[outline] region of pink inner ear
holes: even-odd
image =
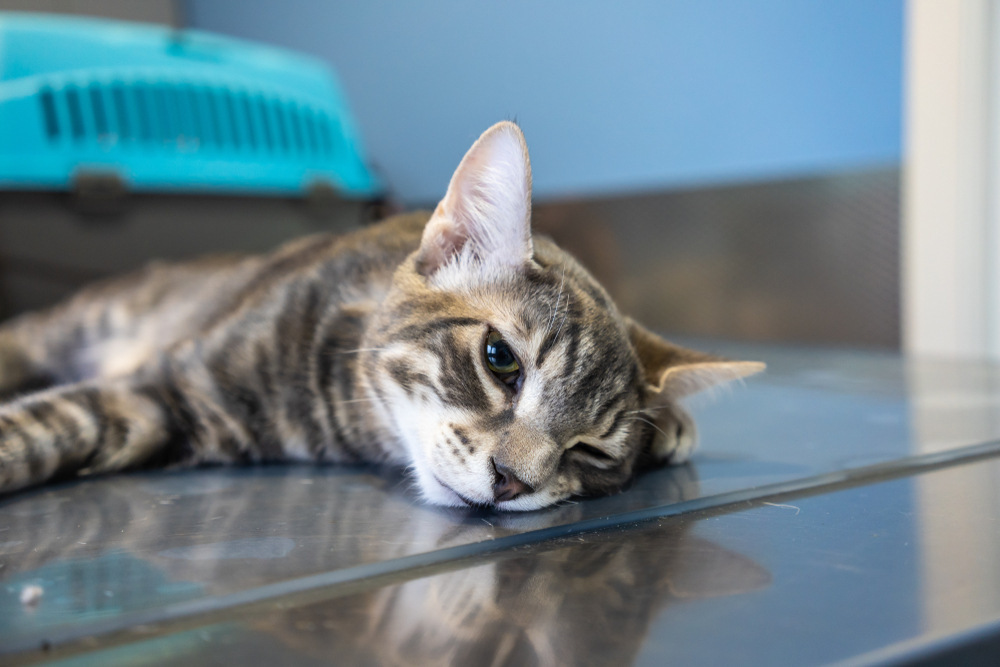
[[[453,176],[447,192],[425,229],[417,269],[423,275],[428,276],[447,264],[452,258],[464,252],[472,259],[494,265],[518,265],[530,260],[532,253],[530,230],[530,197],[531,179],[526,147],[519,129],[511,123],[502,122],[487,130],[467,153]]]
[[[444,220],[438,218],[439,213],[435,213],[435,217],[430,221],[425,229],[421,244],[421,251],[417,261],[416,271],[421,275],[429,276],[442,267],[448,260],[459,252],[467,241],[467,237],[459,232],[454,225],[449,224]]]

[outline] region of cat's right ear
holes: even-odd
[[[533,253],[530,226],[531,202],[531,171],[527,148],[522,132],[514,123],[505,121],[492,126],[470,148],[452,177],[447,193],[426,225],[417,258],[416,269],[421,275],[430,276],[457,258],[487,265],[516,267],[530,263]]]
[[[687,396],[763,371],[766,365],[759,362],[731,361],[676,345],[647,330],[630,318],[625,318],[630,339],[638,355],[645,379],[646,391],[650,403],[666,404]]]

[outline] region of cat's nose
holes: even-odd
[[[495,502],[507,501],[512,500],[524,494],[531,494],[535,489],[518,478],[511,470],[491,459],[495,474],[493,489]]]

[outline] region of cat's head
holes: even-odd
[[[535,510],[575,495],[602,495],[620,490],[642,464],[658,461],[681,462],[693,448],[693,425],[676,401],[684,395],[762,370],[763,364],[724,361],[671,345],[620,314],[604,290],[577,262],[550,242],[531,235],[531,171],[524,136],[513,122],[495,124],[473,145],[454,174],[447,193],[425,226],[420,247],[396,272],[391,292],[369,336],[375,350],[365,363],[381,411],[409,452],[418,486],[428,502],[444,505],[482,504],[509,510]]]

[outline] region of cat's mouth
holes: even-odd
[[[436,475],[432,473],[432,476],[436,482],[462,502],[468,507],[479,508],[493,507],[494,505],[490,503],[477,502],[470,499],[455,490],[443,481]]]

